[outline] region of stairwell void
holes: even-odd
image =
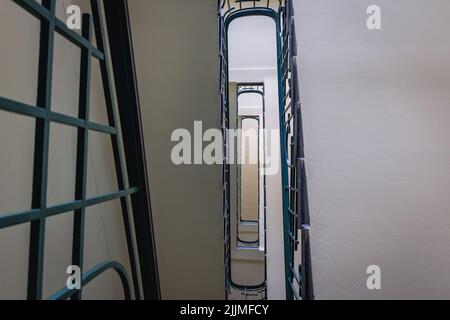
[[[225,264],[227,295],[231,299],[238,294],[247,298],[280,298],[278,288],[283,288],[282,299],[313,299],[312,277],[309,240],[310,229],[304,157],[302,127],[297,64],[297,48],[293,1],[219,1],[220,16],[219,21],[220,34],[222,125],[224,135],[234,121],[239,129],[253,125],[258,135],[258,162],[253,166],[262,168],[256,177],[249,174],[251,167],[245,161],[234,170],[227,161],[223,168],[225,243]],[[264,282],[245,286],[237,285],[233,278],[237,268],[248,268],[248,261],[239,266],[239,262],[249,252],[255,264],[254,269],[261,264]],[[278,189],[268,193],[266,162],[268,148],[273,151],[278,146],[279,171],[271,174],[277,178],[269,180],[269,188],[273,188],[272,180],[279,179]],[[246,206],[252,186],[253,181],[257,195],[258,211],[258,223],[252,222],[256,215],[249,219],[242,218],[243,210],[253,211]],[[263,102],[250,111],[239,103],[242,95],[260,93]],[[268,19],[273,25],[266,34],[258,33],[258,20],[253,18]],[[236,144],[227,136],[224,143],[225,161],[233,152],[232,147]],[[267,130],[277,131],[277,142],[268,140]],[[273,58],[263,66],[255,66],[255,61],[264,61],[264,55]],[[282,283],[276,281],[277,277],[271,274],[283,269]],[[267,48],[251,52],[258,44],[258,37]],[[273,259],[280,248],[284,253],[283,260]],[[237,189],[232,189],[234,171],[237,171]],[[282,242],[277,237],[276,226],[281,226]],[[255,252],[259,250],[263,255],[258,264]],[[266,93],[276,99],[267,105]],[[267,126],[266,118],[271,122],[278,118],[278,123]],[[244,34],[253,29],[255,33],[246,38]],[[244,24],[238,25],[241,20],[247,20],[247,30]],[[244,154],[249,148],[238,149]],[[278,190],[281,199],[276,199]],[[248,190],[242,194],[242,187]],[[237,200],[237,206],[230,205]],[[234,224],[237,231],[232,232]],[[251,213],[245,212],[245,217]]]

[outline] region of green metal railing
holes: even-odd
[[[56,18],[55,11],[56,0],[43,0],[41,5],[34,0],[12,0],[18,5],[41,21],[37,102],[34,106],[0,97],[0,110],[34,118],[36,122],[33,182],[31,209],[23,212],[4,214],[0,215],[0,229],[28,223],[31,225],[30,237],[27,299],[42,299],[44,256],[44,246],[46,219],[53,216],[74,212],[72,255],[72,264],[79,266],[83,271],[84,239],[84,231],[86,208],[102,203],[119,199],[121,204],[133,281],[135,299],[140,299],[139,285],[133,247],[129,216],[129,197],[138,192],[138,188],[126,186],[124,156],[121,150],[121,140],[113,93],[112,78],[105,51],[105,35],[98,0],[91,0],[93,17],[88,14],[83,15],[82,31],[81,35],[69,29],[64,22]],[[75,197],[74,201],[55,206],[48,206],[47,200],[50,123],[58,123],[78,129],[77,142],[76,175]],[[79,107],[79,117],[72,117],[51,111],[53,64],[55,31],[81,49]],[[111,136],[119,191],[91,198],[86,196],[87,176],[88,141],[91,130]],[[108,118],[108,126],[93,122],[89,120],[91,64],[93,58],[98,59],[100,63]],[[131,298],[129,281],[125,268],[117,262],[106,261],[83,273],[82,284],[85,285],[107,270],[112,269],[119,273],[126,300]],[[82,298],[82,290],[71,290],[64,288],[50,297],[50,299],[64,299],[71,298],[76,300]],[[91,43],[94,26],[97,43],[97,49]]]
[[[311,258],[309,238],[310,222],[306,179],[301,106],[300,102],[297,57],[297,45],[293,1],[286,0],[279,10],[279,14],[281,29],[281,49],[278,57],[280,68],[281,85],[280,120],[281,133],[285,136],[282,140],[282,167],[284,167],[283,177],[283,198],[285,202],[284,214],[285,236],[285,258],[286,276],[288,296],[295,299],[312,300],[314,296],[312,282]],[[300,250],[300,264],[297,268],[294,254]],[[299,230],[302,236],[299,240]]]
[[[230,205],[230,185],[231,181],[230,172],[230,162],[227,158],[227,155],[229,155],[228,148],[227,130],[229,129],[229,120],[230,118],[228,92],[229,92],[228,71],[228,50],[226,36],[225,21],[221,14],[220,3],[219,5],[218,13],[219,21],[219,34],[220,42],[219,46],[220,54],[220,90],[222,135],[224,140],[223,145],[223,153],[224,159],[222,176],[223,186],[223,198],[224,232],[224,262],[225,272],[224,276],[225,286],[225,299],[229,299],[231,289],[230,285],[231,281],[231,228]]]
[[[237,11],[248,10],[256,9],[254,10],[267,9],[271,9],[276,10],[281,5],[284,0],[219,0],[222,14],[225,19],[227,19],[229,15]]]

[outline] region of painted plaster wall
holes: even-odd
[[[418,0],[378,1],[356,0],[294,0],[299,41],[301,87],[312,228],[311,237],[315,291],[317,299],[434,299],[450,298],[448,270],[450,266],[450,183],[450,151],[448,140],[450,133],[450,44],[450,2],[443,0],[422,1]],[[370,265],[379,265],[382,271],[381,291],[369,291],[366,286],[366,268]],[[366,28],[367,6],[378,4],[382,11],[382,30],[370,31]]]

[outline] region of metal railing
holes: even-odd
[[[98,0],[91,0],[92,16],[88,14],[83,15],[81,35],[68,28],[65,23],[57,18],[55,12],[56,0],[42,0],[42,5],[34,0],[13,0],[16,4],[41,21],[37,101],[35,106],[0,97],[0,110],[34,118],[36,122],[35,130],[33,183],[31,209],[23,212],[1,214],[0,219],[0,229],[28,223],[31,225],[29,254],[27,298],[34,300],[42,299],[43,283],[44,247],[46,219],[53,216],[74,212],[72,256],[72,264],[83,269],[85,216],[87,207],[118,199],[121,204],[133,281],[135,299],[140,299],[139,286],[130,226],[129,197],[138,192],[138,188],[127,186],[125,180],[126,171],[121,146],[121,137],[118,127],[118,118],[114,103],[112,79],[105,52],[106,44]],[[50,123],[58,123],[78,129],[77,144],[75,195],[74,201],[54,206],[48,206],[47,199],[49,160]],[[65,39],[81,48],[79,105],[78,118],[53,112],[51,108],[54,45],[55,33],[62,35]],[[91,130],[111,136],[119,192],[88,198],[86,193],[87,182],[88,140]],[[100,64],[108,118],[108,126],[93,122],[89,120],[91,65],[92,58],[98,59]],[[82,273],[82,286],[86,285],[107,270],[114,269],[120,277],[126,300],[131,298],[130,287],[127,272],[120,263],[106,260],[90,270]],[[50,299],[64,299],[71,298],[77,300],[82,298],[82,290],[71,290],[64,288],[50,297]],[[91,43],[93,30],[96,33],[97,49]]]
[[[222,15],[226,18],[231,14],[241,10],[252,9],[261,9],[263,8],[277,10],[281,5],[283,0],[218,0],[221,2],[220,6],[222,11]]]
[[[280,68],[281,85],[280,122],[281,131],[284,136],[282,148],[282,161],[284,169],[283,187],[285,236],[285,260],[287,289],[289,298],[309,300],[314,298],[312,279],[311,256],[309,238],[310,222],[306,178],[301,106],[300,101],[297,56],[297,42],[294,13],[293,0],[286,0],[279,10],[281,29],[281,49],[278,57]],[[297,271],[295,255],[298,251],[300,255],[300,264]]]
[[[239,17],[254,16],[264,16],[272,18],[276,23],[278,62],[280,130],[283,207],[283,216],[286,296],[287,300],[298,299],[308,300],[314,298],[312,279],[311,254],[309,239],[310,224],[304,153],[302,125],[297,62],[297,46],[295,30],[294,11],[292,0],[219,0],[220,47],[221,69],[221,106],[223,113],[222,123],[225,128],[228,120],[228,69],[227,34],[230,23]],[[230,269],[229,240],[229,169],[225,164],[224,173],[224,207],[225,231],[225,256],[226,282],[229,289],[229,275]],[[301,264],[296,266],[296,252],[300,255]],[[225,156],[227,150],[225,142],[224,151]]]

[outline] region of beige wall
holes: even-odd
[[[317,299],[361,299],[450,298],[448,270],[450,266],[449,244],[450,240],[450,151],[448,140],[450,133],[450,48],[448,41],[450,34],[450,2],[443,0],[424,1],[420,0],[339,0],[295,0],[297,29],[300,42],[301,84],[312,226],[311,237],[315,290]],[[369,31],[366,27],[366,8],[372,4],[379,4],[382,10],[382,31]],[[366,268],[370,265],[380,265],[382,272],[381,291],[369,291],[366,286]]]
[[[0,39],[9,45],[0,48],[0,96],[18,100],[32,105],[36,104],[39,22],[11,1],[1,1],[0,6]],[[0,158],[0,215],[29,209],[31,204],[32,171],[34,144],[34,119],[0,111],[0,147],[2,151]],[[115,260],[124,264],[131,276],[119,201],[115,201],[87,209],[86,220],[84,269],[88,269],[105,260]],[[77,129],[52,123],[50,130],[48,205],[54,205],[74,200]],[[29,234],[29,224],[0,230],[0,299],[26,299]],[[44,273],[44,299],[64,287],[67,279],[66,270],[71,263],[73,212],[47,219],[46,227]],[[71,44],[60,36],[56,36],[55,47],[52,110],[74,116],[78,113],[78,92],[80,49]],[[92,197],[117,190],[111,142],[108,136],[92,132],[89,139],[88,196]],[[112,272],[107,272],[84,289],[84,299],[123,299],[122,288],[117,275]],[[98,122],[107,123],[99,66],[96,61],[92,68],[91,119]],[[57,12],[59,17],[64,17],[64,9],[71,1],[57,1]],[[81,4],[84,12],[89,12],[89,1],[83,0]]]
[[[150,183],[162,297],[166,299],[223,299],[225,295],[224,280],[222,191],[222,170],[220,165],[174,165],[171,160],[171,152],[176,143],[171,141],[172,132],[176,129],[183,128],[193,132],[194,121],[202,121],[204,130],[211,128],[220,128],[219,63],[217,24],[217,5],[216,1],[194,0],[133,0],[129,2],[136,59]]]
[[[242,130],[241,150],[240,183],[241,187],[240,192],[240,202],[241,200],[240,211],[241,219],[248,221],[257,221],[259,217],[259,168],[260,164],[258,159],[259,157],[259,141],[258,137],[259,133],[259,121],[255,119],[244,118],[240,121]]]

